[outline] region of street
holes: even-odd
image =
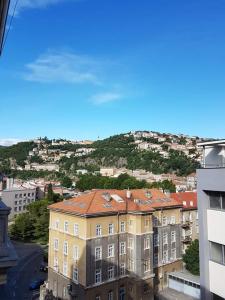
[[[40,265],[43,260],[43,251],[41,247],[37,245],[33,244],[26,244],[22,243],[14,242],[15,249],[19,258],[17,266],[14,267],[8,271],[8,283],[4,286],[0,286],[0,300],[31,300],[38,299],[38,294],[29,290],[29,286],[32,281],[39,278],[46,279],[47,273],[40,272],[39,269]]]

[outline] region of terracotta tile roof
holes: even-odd
[[[132,212],[137,213],[152,212],[156,209],[161,208],[165,208],[178,207],[182,206],[179,202],[156,189],[138,189],[134,190],[130,190],[131,195],[130,198],[127,198],[127,190],[94,190],[86,194],[67,200],[50,205],[49,208],[51,210],[58,210],[71,213],[83,215],[110,214],[120,212]]]
[[[181,192],[177,193],[171,193],[171,197],[173,198],[181,204],[183,205],[183,209],[197,209],[197,193],[195,192]]]

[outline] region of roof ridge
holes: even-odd
[[[98,190],[94,191],[93,196],[90,201],[89,205],[86,211],[87,214],[89,210],[93,200],[94,200],[94,198],[97,192],[97,191]]]

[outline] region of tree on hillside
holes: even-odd
[[[199,242],[196,238],[190,245],[186,251],[186,252],[183,256],[183,261],[184,261],[186,265],[186,269],[192,273],[194,275],[198,275],[200,274],[199,265]]]
[[[64,176],[61,180],[61,182],[60,182],[63,187],[65,187],[70,188],[72,185],[72,181],[70,177],[66,176]]]

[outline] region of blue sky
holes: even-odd
[[[225,125],[224,119],[225,99],[225,0],[190,0],[186,1],[172,0],[19,0],[16,12],[0,64],[1,139],[27,139],[39,136],[58,137],[73,139],[94,139],[132,130],[155,130],[163,132],[181,133],[210,137],[224,137]]]

